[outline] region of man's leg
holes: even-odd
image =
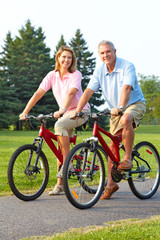
[[[125,149],[125,153],[124,158],[122,162],[118,167],[118,169],[129,169],[133,166],[132,163],[131,158],[132,150],[134,139],[133,119],[133,118],[132,114],[128,113],[127,113],[121,118],[122,132],[122,139]]]
[[[118,184],[114,182],[111,175],[111,171],[113,166],[112,159],[111,161],[110,157],[108,157],[108,161],[107,163],[108,169],[107,182],[107,186],[105,188],[104,194],[102,195],[100,199],[104,199],[102,200],[109,199],[112,195],[112,194],[118,190],[119,189]],[[111,140],[110,147],[110,148],[113,154],[115,155],[115,147],[113,142]],[[116,135],[121,135],[121,131],[122,133],[121,129]]]
[[[123,161],[118,167],[118,170],[120,165],[120,169],[129,169],[132,167],[131,156],[134,138],[134,131],[132,123],[133,123],[133,117],[131,114],[127,113],[123,115],[123,116],[121,119],[122,129],[118,131],[115,135],[122,135],[122,139],[125,149],[125,155]],[[119,188],[117,184],[113,181],[111,174],[112,166],[113,166],[112,161],[108,156],[108,172],[107,185],[105,189],[104,195],[100,198],[103,199],[109,199],[113,193],[117,191]],[[113,142],[110,143],[110,148],[112,152],[115,156],[115,147]],[[126,160],[128,161],[125,161]]]

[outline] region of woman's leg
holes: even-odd
[[[57,136],[58,142],[58,143],[60,146],[62,152],[63,158],[63,164],[70,150],[70,141],[68,136]],[[58,178],[57,183],[58,185],[62,185],[63,184],[63,180],[62,178]],[[58,170],[60,165],[60,164],[59,160],[57,164]]]
[[[83,124],[84,124],[87,119],[88,118],[83,119],[73,120],[70,119],[70,114],[72,113],[67,113],[69,114],[66,114],[56,122],[55,127],[55,133],[57,136],[58,143],[60,147],[63,157],[63,162],[64,162],[70,150],[70,138],[72,134],[73,128],[77,127]],[[56,186],[57,185],[63,185],[63,179],[59,177],[58,178]],[[57,160],[57,168],[59,171],[59,167],[61,163]],[[51,195],[55,195],[56,194],[52,194],[52,192],[48,193]]]

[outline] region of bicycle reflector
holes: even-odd
[[[152,152],[148,150],[146,150],[147,153],[152,154]]]

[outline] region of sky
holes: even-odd
[[[159,11],[160,7],[160,0],[154,0],[92,0],[38,0],[0,0],[0,7],[1,11],[0,16],[0,46],[4,46],[4,41],[8,32],[10,31],[13,38],[20,35],[18,31],[26,22],[29,19],[31,23],[36,29],[41,27],[46,37],[45,41],[47,46],[51,49],[51,54],[53,54],[62,34],[67,43],[74,37],[77,29],[80,29],[84,39],[87,43],[88,49],[98,61],[100,61],[97,50],[97,46],[101,40],[109,40],[113,42],[117,50],[117,56],[130,61],[134,64],[137,72],[146,76],[151,75],[160,76],[160,62],[159,58],[160,54],[160,15]]]

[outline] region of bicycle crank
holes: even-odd
[[[123,174],[116,169],[118,168],[114,165],[112,168],[111,173],[112,178],[114,182],[118,183],[119,182],[123,179]]]

